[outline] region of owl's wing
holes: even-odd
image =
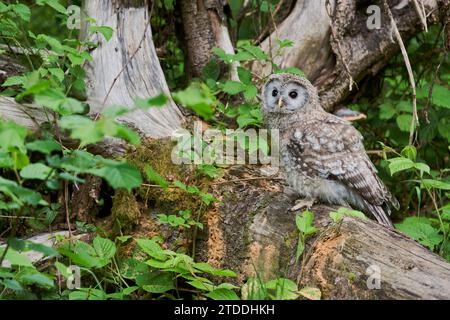
[[[382,212],[377,216],[377,211],[391,213],[385,203],[390,203],[395,206],[398,204],[377,175],[377,170],[365,152],[362,135],[349,123],[332,115],[329,114],[319,121],[312,121],[302,128],[297,129],[290,138],[290,148],[295,156],[298,166],[302,166],[302,170],[311,176],[318,176],[322,178],[338,180],[346,186],[354,190],[363,200],[370,211],[375,210],[374,214],[381,223],[380,219],[384,222],[389,221],[388,217],[382,216]]]

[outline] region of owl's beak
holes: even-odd
[[[281,108],[283,107],[283,101],[281,97],[280,97],[278,101],[278,107]]]

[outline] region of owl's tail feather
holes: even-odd
[[[382,205],[384,206],[373,205],[365,201],[366,210],[372,214],[380,224],[393,228],[393,225],[389,218],[390,212],[389,206],[386,204]]]

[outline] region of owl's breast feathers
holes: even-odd
[[[295,169],[309,177],[316,177],[324,179],[337,180],[358,194],[366,204],[366,209],[378,211],[381,217],[377,216],[377,212],[374,213],[378,220],[390,224],[389,220],[383,213],[390,213],[387,203],[397,208],[398,203],[377,175],[377,171],[367,155],[362,142],[363,137],[350,123],[331,114],[324,112],[317,112],[310,117],[301,119],[290,127],[285,133],[289,141],[287,149],[294,161]]]

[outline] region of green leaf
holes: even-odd
[[[398,172],[404,171],[414,167],[415,165],[413,161],[409,159],[401,157],[396,157],[398,158],[393,158],[388,160],[389,162],[389,167],[391,175],[391,176]]]
[[[107,296],[107,295],[103,290],[90,288],[82,288],[78,290],[70,292],[69,296],[69,300],[106,300]]]
[[[11,265],[23,266],[27,267],[32,267],[32,263],[30,258],[23,253],[21,253],[17,251],[10,247],[7,252],[4,258],[4,260],[8,261]],[[5,248],[0,248],[0,256],[3,256]]]
[[[206,294],[205,295],[205,296],[214,300],[240,300],[236,293],[232,290],[224,288],[218,288]]]
[[[390,103],[382,103],[384,104],[380,105],[379,116],[380,119],[386,120],[390,119],[396,114],[396,110],[394,106]]]
[[[165,189],[167,189],[169,185],[169,184],[166,180],[155,171],[151,165],[147,164],[146,164],[144,169],[147,175],[150,180],[156,183]]]
[[[35,163],[27,166],[23,168],[20,172],[20,176],[25,179],[34,179],[45,180],[49,178],[52,171],[52,168],[40,163]]]
[[[206,120],[211,119],[214,113],[214,107],[217,103],[216,98],[211,92],[209,88],[205,84],[192,83],[189,87],[184,90],[173,93],[173,98],[178,102],[187,107],[191,109]]]
[[[52,140],[36,140],[34,141],[26,144],[26,147],[28,150],[35,151],[45,154],[49,154],[53,152],[54,151],[61,151],[61,147],[56,141]]]
[[[426,218],[412,217],[408,217],[401,223],[395,225],[397,229],[423,244],[432,250],[444,240],[444,236],[439,233],[439,230],[431,226],[430,222]]]
[[[300,235],[298,238],[296,253],[296,261],[297,263],[300,257],[301,257],[303,253],[305,248],[305,244],[303,239]]]
[[[411,159],[409,160],[415,161],[417,156],[417,151],[415,147],[411,145],[407,145],[401,152],[401,155],[406,158]]]
[[[244,98],[248,101],[249,101],[256,97],[257,93],[257,89],[256,86],[252,85],[247,85],[245,88],[244,94]]]
[[[175,288],[171,274],[166,272],[155,272],[150,274],[150,276],[146,277],[144,281],[139,281],[138,284],[146,291],[153,293],[162,293],[166,292]]]
[[[54,282],[49,276],[32,269],[33,270],[28,273],[24,274],[20,276],[20,282],[27,285],[36,285],[40,287],[46,288],[50,288],[54,287]]]
[[[93,241],[93,247],[95,250],[98,257],[102,260],[102,264],[104,265],[108,264],[116,252],[116,246],[111,240],[97,236]]]
[[[105,38],[108,42],[112,37],[113,33],[113,29],[111,27],[105,26],[92,26],[88,29],[93,33],[101,33]]]
[[[99,176],[105,179],[114,189],[123,188],[129,191],[134,188],[139,187],[142,183],[142,176],[137,168],[127,163],[119,163],[117,164],[113,164],[100,168],[91,169],[86,172]]]
[[[450,90],[444,86],[438,85],[433,86],[432,101],[435,105],[446,108],[450,108]]]
[[[283,278],[279,278],[279,279],[268,281],[265,286],[269,290],[275,290],[275,299],[278,300],[294,300],[298,298],[299,294],[297,293],[298,289],[297,284],[291,280]]]
[[[239,66],[240,67],[237,67],[238,76],[241,82],[247,85],[252,84],[252,75],[251,71]]]
[[[16,85],[22,85],[25,83],[26,79],[26,77],[24,76],[12,76],[8,78],[7,78],[5,82],[1,85],[4,87]]]
[[[450,118],[446,117],[448,118],[441,118],[438,123],[438,131],[442,137],[446,138],[449,143],[450,143]]]
[[[23,127],[16,124],[12,122],[4,122],[0,120],[0,150],[10,151],[12,148],[16,148],[23,153],[26,153],[25,143],[25,139],[27,134],[27,130]]]
[[[341,220],[344,216],[350,216],[362,219],[367,219],[367,217],[362,212],[354,210],[351,210],[347,208],[342,207],[340,208],[339,208],[337,212],[330,212],[329,215],[331,219],[335,222],[337,222]]]
[[[432,188],[444,190],[450,190],[450,183],[438,180],[428,179],[423,179],[421,182],[421,188]]]
[[[73,264],[88,268],[99,268],[104,266],[103,261],[98,257],[94,248],[90,245],[86,243],[81,241],[77,241],[75,245],[64,244],[58,248],[59,252],[69,258]]]
[[[155,240],[145,239],[136,239],[136,241],[139,247],[146,253],[150,256],[155,258],[159,260],[164,260],[167,258],[167,254],[164,251],[160,246],[161,245],[157,244]]]
[[[157,95],[157,96],[146,99],[138,99],[137,102],[137,106],[140,108],[146,109],[150,107],[161,107],[165,105],[166,105],[169,100],[166,95],[162,94]]]
[[[231,95],[235,95],[239,93],[244,91],[246,88],[246,87],[243,83],[235,81],[229,80],[224,84],[223,91]]]
[[[254,46],[250,45],[244,45],[241,47],[253,55],[256,59],[261,60],[267,60],[268,57],[266,53],[259,47]]]
[[[204,80],[211,79],[215,81],[217,81],[219,79],[220,73],[220,66],[216,59],[211,59],[205,66],[202,70],[202,77]]]
[[[30,21],[31,13],[29,7],[23,4],[14,4],[12,5],[11,6],[12,10],[23,20],[28,22]]]
[[[39,5],[47,5],[51,7],[58,12],[65,15],[67,12],[66,8],[60,4],[58,0],[36,0],[36,4]]]
[[[396,120],[398,126],[401,131],[408,132],[410,131],[411,122],[412,120],[412,115],[410,114],[401,114],[403,115],[399,115]]]
[[[314,215],[311,211],[307,210],[301,214],[296,216],[296,223],[298,230],[302,232],[305,235],[309,235],[314,233],[318,231],[318,229],[314,227],[313,221],[314,219]]]

